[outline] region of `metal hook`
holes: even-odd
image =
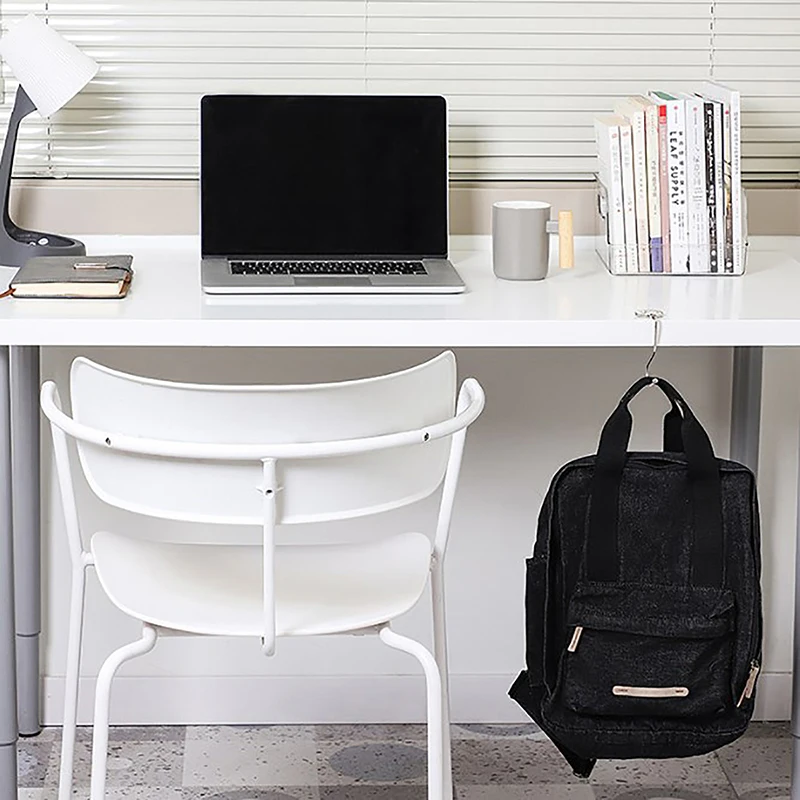
[[[654,324],[654,336],[652,352],[645,366],[645,377],[651,378],[650,369],[657,355],[660,342],[662,321],[665,315],[663,311],[659,309],[644,309],[635,311],[635,317],[642,319],[650,319]]]

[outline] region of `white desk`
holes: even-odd
[[[39,346],[69,346],[408,347],[640,347],[652,345],[653,323],[635,318],[638,309],[658,308],[666,312],[660,346],[714,346],[735,348],[730,456],[757,468],[763,347],[800,345],[800,264],[781,252],[778,240],[754,241],[746,277],[609,277],[585,243],[579,242],[577,270],[558,273],[540,283],[497,282],[492,273],[487,239],[455,239],[452,256],[470,291],[462,296],[421,298],[381,297],[309,297],[211,300],[200,292],[197,239],[188,237],[84,237],[90,253],[133,252],[135,277],[130,296],[124,301],[0,300],[0,666],[0,797],[16,797],[15,750],[18,717],[24,735],[39,731],[38,637],[40,628],[39,539]],[[800,669],[795,669],[795,737],[800,736]],[[0,267],[0,286],[14,273]],[[795,775],[800,775],[800,748],[796,747]],[[14,571],[17,579],[15,624],[14,611]],[[14,466],[11,462],[11,430],[14,438]],[[19,674],[15,677],[14,636]],[[799,784],[791,797],[800,800]],[[17,550],[12,562],[12,538]]]
[[[578,242],[579,267],[573,271],[553,271],[545,282],[504,282],[493,278],[486,237],[457,237],[452,257],[470,289],[465,295],[446,297],[312,297],[208,300],[200,290],[196,238],[177,237],[84,237],[90,252],[134,252],[136,274],[130,296],[124,301],[96,301],[8,300],[0,304],[0,341],[7,345],[222,346],[442,346],[487,347],[589,346],[608,347],[647,345],[653,339],[650,325],[634,318],[636,308],[659,307],[667,313],[662,342],[666,346],[775,346],[800,344],[800,273],[794,260],[781,254],[769,240],[756,241],[751,252],[748,275],[743,278],[609,276]],[[14,271],[0,267],[0,286]]]

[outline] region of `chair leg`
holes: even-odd
[[[444,776],[443,793],[444,800],[453,800],[450,722],[449,677],[445,608],[443,568],[439,562],[433,565],[431,576],[432,604],[433,608],[433,631],[434,655],[440,674],[442,690],[443,750],[443,772]]]
[[[443,800],[444,776],[442,710],[442,691],[439,670],[432,654],[421,644],[413,640],[395,633],[388,626],[382,628],[379,635],[382,641],[390,647],[407,653],[416,657],[421,664],[425,673],[427,692],[428,774],[428,800]],[[91,800],[103,800],[93,796]]]
[[[141,639],[120,648],[112,653],[103,664],[97,679],[93,728],[91,783],[90,800],[104,800],[108,749],[109,712],[111,684],[116,672],[122,664],[134,658],[150,652],[155,645],[157,638],[156,629],[144,624]]]
[[[74,758],[74,750],[76,731],[79,687],[86,577],[86,564],[73,570],[71,594],[67,661],[66,670],[61,755],[58,800],[70,800],[72,793]]]

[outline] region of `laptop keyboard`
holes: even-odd
[[[231,273],[235,275],[279,275],[328,276],[377,275],[426,275],[427,271],[421,261],[260,261],[231,260],[230,265]]]

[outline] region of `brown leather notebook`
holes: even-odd
[[[133,274],[131,255],[73,257],[55,256],[34,257],[18,270],[10,285],[11,294],[17,298],[88,298],[107,299],[122,298],[128,293]]]

